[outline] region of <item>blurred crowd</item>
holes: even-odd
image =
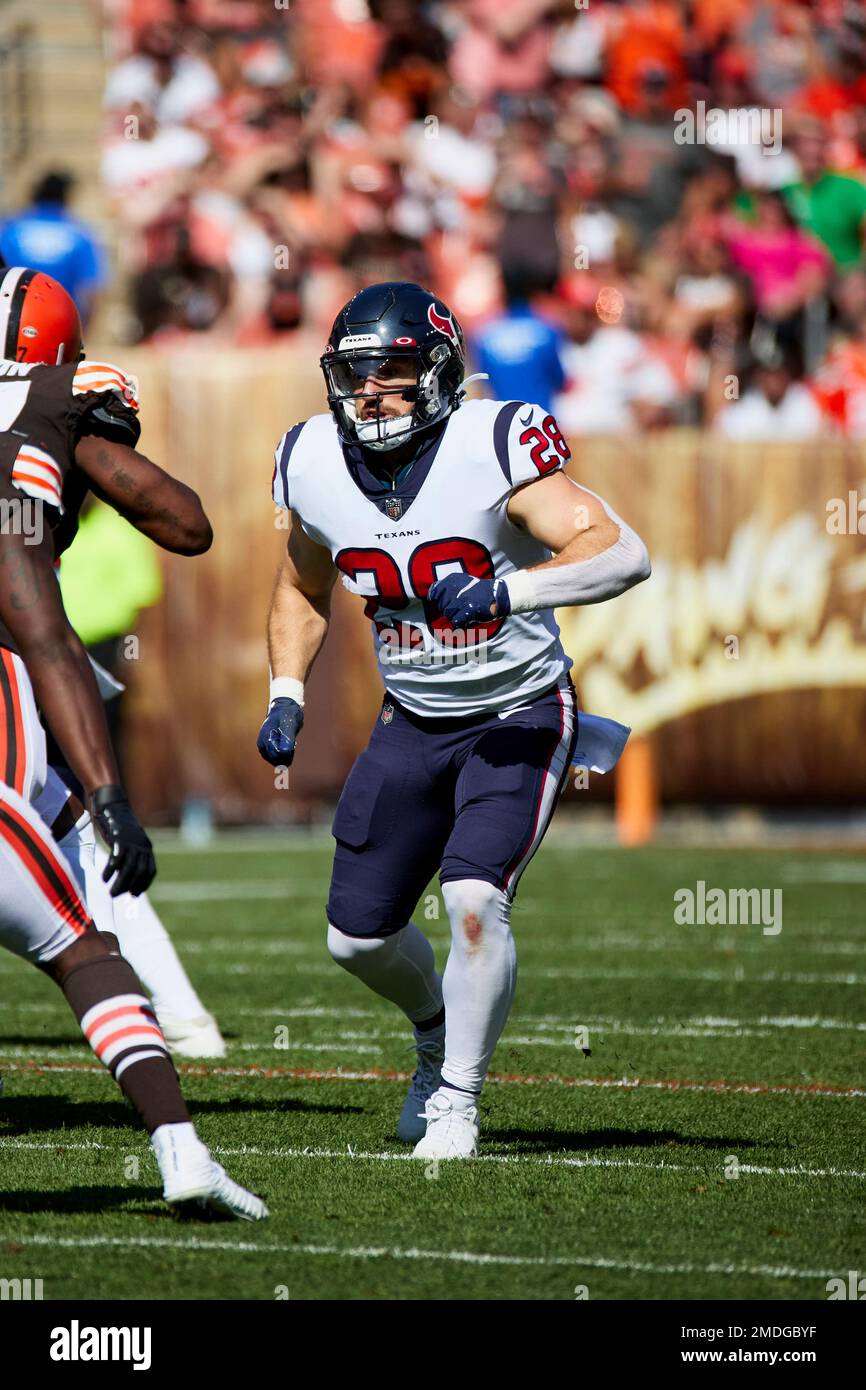
[[[318,352],[338,308],[358,286],[383,278],[415,279],[435,289],[463,321],[475,367],[489,373],[491,393],[549,401],[566,433],[618,433],[676,423],[708,425],[730,437],[799,439],[830,433],[866,438],[866,5],[841,0],[296,0],[110,0],[112,62],[107,85],[103,178],[116,216],[129,297],[128,339],[162,345],[190,339],[245,347],[308,338]]]

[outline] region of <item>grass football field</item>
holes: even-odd
[[[333,965],[324,950],[323,913],[330,858],[328,839],[225,839],[199,852],[164,843],[154,898],[206,1003],[217,1014],[230,1044],[226,1061],[179,1066],[194,1121],[233,1175],[268,1198],[273,1218],[264,1224],[180,1225],[163,1208],[149,1147],[107,1075],[93,1061],[56,986],[5,952],[0,962],[0,1278],[42,1278],[45,1298],[251,1299],[827,1299],[827,1279],[866,1269],[866,1017],[864,981],[866,858],[846,854],[580,848],[580,827],[562,823],[524,874],[513,920],[521,964],[516,1001],[482,1101],[482,1155],[477,1162],[431,1167],[410,1159],[393,1132],[411,1066],[408,1029],[395,1011]],[[783,889],[783,929],[769,936],[758,926],[675,925],[673,894],[700,881],[716,887]],[[444,963],[449,929],[438,896],[418,913]]]

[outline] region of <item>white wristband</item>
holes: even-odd
[[[531,574],[524,570],[519,570],[503,578],[508,592],[512,613],[521,613],[535,610],[539,607],[537,593]]]
[[[270,682],[269,705],[279,698],[288,698],[297,703],[302,708],[304,704],[304,683],[292,677],[272,677]]]

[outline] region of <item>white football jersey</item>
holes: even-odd
[[[553,686],[572,663],[562,650],[558,628],[551,611],[528,612],[483,624],[462,633],[424,602],[432,582],[456,571],[493,579],[545,561],[552,553],[510,521],[505,508],[516,487],[562,468],[570,453],[553,417],[541,407],[524,402],[468,401],[450,415],[430,460],[418,462],[383,501],[387,514],[365,493],[348,465],[332,415],[317,415],[284,434],[276,450],[272,497],[278,506],[291,509],[308,537],[329,551],[347,588],[366,597],[384,687],[406,708],[421,716],[462,716],[506,710]]]

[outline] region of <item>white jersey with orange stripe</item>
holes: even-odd
[[[86,932],[93,929],[92,921],[67,864],[45,824],[23,796],[0,780],[0,879],[4,887],[0,900],[0,945],[36,965],[45,965],[71,946]]]

